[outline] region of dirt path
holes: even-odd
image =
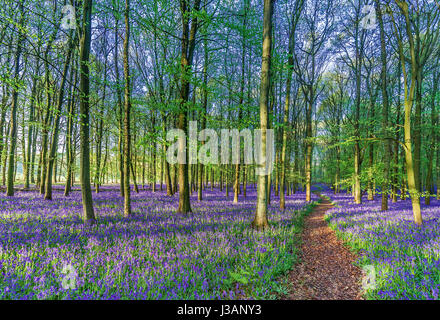
[[[357,267],[352,264],[356,259],[356,256],[348,250],[336,236],[335,232],[329,228],[327,224],[324,220],[324,213],[334,206],[328,200],[323,199],[306,218],[304,229],[302,236],[302,246],[300,256],[300,264],[296,265],[289,277],[292,288],[290,295],[284,298],[291,300],[357,300],[361,299],[361,287],[362,271]]]

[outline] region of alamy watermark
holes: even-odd
[[[375,29],[377,25],[376,24],[376,13],[374,5],[363,5],[361,13],[365,15],[361,20],[360,22],[360,26],[365,29],[370,30]]]
[[[68,265],[64,265],[62,270],[61,273],[65,275],[62,280],[61,284],[63,289],[65,290],[72,289],[76,289],[77,273],[76,269],[70,264]]]
[[[376,273],[375,269],[373,265],[367,265],[362,268],[363,277],[362,280],[362,287],[364,291],[372,290],[376,289]]]
[[[61,22],[61,28],[65,30],[76,29],[76,15],[74,6],[70,5],[66,5],[62,7],[62,12],[64,15]]]
[[[182,129],[173,129],[168,131],[166,135],[166,141],[173,142],[168,148],[166,154],[166,160],[171,164],[194,164],[199,163],[206,164],[237,164],[241,163],[241,137],[243,140],[243,160],[244,164],[256,164],[256,175],[269,175],[273,171],[274,163],[274,129],[265,129],[265,135],[262,129],[244,129],[240,131],[237,129],[220,129],[220,141],[217,131],[213,129],[204,129],[198,133],[197,121],[190,121],[189,125],[188,136]],[[266,141],[265,156],[263,156],[263,146],[264,136]],[[199,142],[204,142],[199,149],[198,146]],[[232,145],[229,143],[232,138]]]

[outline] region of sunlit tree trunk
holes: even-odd
[[[125,9],[124,13],[125,27],[125,34],[123,46],[124,78],[125,85],[124,86],[124,134],[123,161],[124,183],[123,190],[124,188],[124,216],[129,217],[131,214],[130,181],[130,155],[131,151],[130,138],[130,123],[131,101],[129,63],[129,48],[130,26],[129,22],[130,4],[130,0],[125,0]]]
[[[359,37],[363,37],[359,32],[360,26],[356,23],[355,32],[355,51],[356,56],[355,63],[356,96],[355,101],[354,128],[355,141],[354,144],[354,184],[353,186],[354,200],[356,204],[362,204],[361,180],[360,176],[361,172],[360,135],[360,115],[361,93],[361,80],[362,82],[361,74],[362,70],[363,48],[363,40],[361,39],[359,44]]]
[[[266,162],[269,161],[266,157],[267,129],[268,123],[268,107],[269,101],[270,79],[272,36],[272,20],[274,0],[264,0],[263,27],[263,39],[262,62],[261,73],[260,96],[259,106],[260,108],[260,118],[261,140],[261,150],[260,154],[265,161],[261,164],[258,165],[260,169],[266,168]],[[261,174],[263,172],[259,172],[258,178],[257,201],[257,206],[255,216],[252,223],[252,227],[259,230],[263,230],[268,227],[267,210],[267,175]]]
[[[404,107],[405,111],[404,124],[404,143],[407,180],[412,205],[412,209],[415,222],[418,225],[422,225],[423,221],[422,218],[420,202],[420,194],[417,188],[417,183],[415,175],[414,164],[412,152],[411,127],[411,113],[414,102],[418,69],[418,65],[416,59],[416,55],[414,43],[414,38],[411,29],[411,22],[407,3],[403,1],[395,0],[405,20],[405,29],[409,44],[409,50],[411,57],[410,65],[411,67],[411,79],[409,84],[408,81],[408,74],[406,70],[406,63],[404,55],[404,45],[396,26],[395,22],[393,19],[394,32],[396,37],[398,38],[399,56],[402,67],[402,71],[404,80]]]

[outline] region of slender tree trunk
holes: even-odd
[[[392,202],[397,202],[398,177],[399,169],[399,148],[400,134],[400,130],[397,130],[396,133],[394,145],[395,154],[394,155],[394,168],[392,192]],[[399,81],[398,89],[397,102],[397,115],[396,124],[400,126],[401,110],[401,102],[400,98],[401,88],[401,81]],[[398,79],[401,79],[401,75],[400,68],[399,66]]]
[[[435,143],[436,141],[436,129],[437,123],[436,104],[435,106],[436,99],[436,95],[438,92],[439,75],[435,75],[433,82],[433,86],[431,96],[431,127],[429,137],[430,135],[430,152],[427,153],[428,159],[428,168],[426,180],[426,187],[427,187],[425,199],[425,204],[429,206],[431,196],[433,193],[433,163],[434,155],[436,147]]]
[[[93,203],[90,179],[90,157],[89,134],[89,98],[90,100],[89,93],[90,88],[89,81],[90,74],[89,71],[89,60],[91,41],[91,25],[92,21],[91,17],[92,9],[92,0],[83,0],[83,28],[80,43],[80,118],[80,139],[81,143],[80,152],[80,175],[82,196],[83,208],[83,218],[86,224],[95,224],[96,220],[93,207]]]
[[[171,196],[174,194],[171,180],[171,176],[170,167],[168,162],[166,158],[164,160],[164,169],[165,177],[167,192],[166,196]],[[163,126],[163,130],[165,133],[166,129],[166,124],[165,117],[162,118]],[[166,154],[167,148],[166,144],[163,145],[163,150],[164,154]]]
[[[152,148],[152,192],[156,192],[157,173],[156,170],[157,165],[156,160],[156,148]],[[152,119],[153,135],[155,132],[155,113],[153,109],[151,115]]]
[[[421,176],[421,147],[422,139],[421,134],[422,104],[422,71],[419,65],[418,68],[416,80],[415,99],[415,111],[413,131],[413,140],[414,152],[413,150],[414,168],[415,182],[418,193],[423,193],[422,185]]]
[[[74,161],[74,156],[75,158],[73,147],[73,117],[75,110],[75,104],[74,83],[76,86],[78,74],[77,68],[74,73],[72,69],[70,80],[70,96],[68,102],[67,128],[66,140],[67,144],[66,161],[66,170],[67,172],[65,185],[64,196],[68,196],[71,191],[72,183],[72,169]],[[74,77],[74,82],[72,82],[73,78],[73,74],[75,74]]]
[[[436,174],[437,172],[436,179],[437,177],[436,184],[436,199],[439,200],[440,200],[440,149],[439,145],[440,141],[439,141],[440,136],[437,131],[436,136]],[[439,123],[439,113],[437,113],[437,123]]]
[[[129,217],[131,214],[130,181],[130,153],[131,149],[130,142],[130,122],[131,100],[130,84],[129,61],[129,48],[130,26],[129,22],[130,4],[130,0],[125,0],[125,9],[124,13],[125,27],[125,35],[123,47],[124,47],[123,59],[124,63],[124,80],[125,84],[124,89],[124,136],[123,159],[124,185],[124,216]]]
[[[54,163],[56,160],[56,153],[58,146],[59,127],[64,96],[64,90],[69,68],[70,61],[74,42],[70,37],[69,42],[69,46],[67,50],[67,54],[63,70],[62,76],[55,115],[55,122],[52,137],[51,146],[50,146],[46,177],[45,190],[45,200],[52,200],[52,178]]]
[[[43,120],[42,127],[42,148],[40,156],[40,162],[41,170],[39,174],[41,173],[41,177],[39,177],[39,183],[40,194],[45,194],[45,190],[47,169],[47,162],[48,142],[49,128],[52,122],[52,110],[51,106],[52,100],[55,94],[51,94],[50,72],[49,67],[49,51],[52,47],[52,45],[57,35],[58,27],[55,27],[49,39],[49,41],[44,54],[46,91],[46,108],[44,116],[42,119]]]
[[[97,130],[96,152],[95,157],[96,155],[96,167],[94,180],[95,188],[95,192],[99,194],[100,188],[100,184],[101,168],[102,146],[103,133],[104,117],[104,111],[106,99],[106,95],[107,73],[107,55],[104,51],[105,56],[104,71],[104,77],[103,90],[102,103],[103,103],[101,111],[99,113],[98,126]],[[106,40],[106,30],[104,33],[104,37]],[[107,41],[105,41],[105,45],[107,45]]]
[[[294,58],[293,60],[294,40],[295,32],[296,20],[294,20],[291,27],[291,32],[289,38],[288,61],[288,70],[286,84],[286,92],[284,109],[283,122],[283,126],[281,132],[282,140],[281,163],[280,186],[280,209],[284,211],[285,209],[285,192],[286,170],[286,159],[287,141],[288,125],[290,106],[291,86],[293,69]]]
[[[29,189],[30,183],[30,174],[32,149],[32,145],[34,130],[34,125],[33,125],[35,110],[35,106],[36,94],[38,82],[37,77],[35,76],[33,79],[31,98],[30,104],[29,117],[28,133],[27,142],[27,148],[28,152],[27,153],[26,162],[24,167],[25,171],[24,173],[25,177],[24,189]],[[39,74],[39,61],[37,58],[37,65],[36,76]]]
[[[306,103],[307,104],[306,117],[306,157],[305,161],[306,189],[306,201],[309,202],[311,201],[311,192],[312,170],[312,155],[313,151],[312,132],[312,120],[313,100],[314,95],[312,86],[308,87],[309,99]]]
[[[8,158],[8,168],[7,181],[6,196],[14,196],[14,171],[16,146],[17,134],[17,130],[18,88],[14,85],[12,89],[12,99],[10,121],[10,146]],[[14,60],[14,81],[18,86],[20,66],[20,61],[22,50],[22,45],[24,41],[24,35],[21,29],[19,32],[17,46]],[[19,5],[20,17],[19,27],[24,27],[24,1],[20,1]]]
[[[124,115],[122,101],[122,93],[120,80],[119,73],[119,65],[118,67],[119,59],[119,22],[118,15],[114,13],[115,25],[115,29],[114,40],[115,44],[114,59],[115,70],[116,86],[116,92],[118,108],[119,131],[118,142],[118,166],[120,177],[119,183],[120,185],[120,193],[123,198],[124,196],[124,169],[123,165],[124,161],[124,152],[123,148],[124,140]],[[117,8],[113,8],[114,11],[117,11]]]
[[[9,132],[7,128],[5,128],[5,124],[7,109],[7,103],[9,95],[9,87],[4,83],[2,91],[1,111],[0,126],[0,133],[1,137],[0,144],[0,164],[2,168],[2,185],[5,185],[6,177],[5,172],[6,174],[6,170],[7,146],[7,137]],[[11,56],[13,51],[12,46],[13,37],[10,38],[8,45],[8,51],[6,59],[6,65],[9,66],[10,64]],[[9,128],[10,123],[8,123]]]
[[[178,166],[176,165],[173,166],[174,170],[172,171],[174,171],[173,178],[173,194],[177,193],[178,177]]]
[[[262,63],[261,72],[260,99],[259,104],[260,108],[261,150],[260,154],[265,161],[257,166],[258,168],[265,171],[267,161],[266,156],[267,131],[268,121],[268,111],[270,84],[271,51],[272,47],[272,20],[274,0],[264,0],[263,37]],[[254,219],[252,223],[252,227],[258,230],[263,230],[268,227],[267,210],[267,175],[260,171],[258,175],[257,207]]]
[[[208,93],[207,87],[208,83],[207,77],[208,59],[209,59],[208,52],[208,43],[206,39],[204,42],[204,57],[203,80],[203,104],[201,112],[201,129],[202,131],[206,129],[207,103]],[[203,201],[203,173],[204,165],[200,162],[198,165],[198,175],[197,179],[198,201]],[[202,141],[202,145],[203,145],[205,141]],[[206,0],[205,5],[206,7]]]
[[[387,88],[388,85],[387,80],[387,57],[385,40],[385,34],[383,22],[382,17],[382,11],[380,5],[379,0],[375,0],[376,6],[376,13],[378,20],[380,32],[381,54],[381,84],[383,108],[382,117],[382,128],[384,141],[383,144],[383,148],[384,156],[383,160],[385,165],[384,176],[384,182],[382,185],[382,195],[381,210],[384,211],[388,210],[388,200],[389,178],[391,159],[391,141],[389,136],[388,138],[388,130],[389,122],[388,118],[389,110],[389,102]]]
[[[31,183],[35,183],[34,167],[35,163],[36,151],[36,147],[37,137],[39,133],[39,131],[38,127],[37,127],[33,129],[32,140],[32,148],[30,168],[30,181]]]
[[[407,35],[409,42],[409,49],[411,57],[411,81],[409,85],[408,80],[408,74],[406,71],[406,63],[404,55],[403,43],[401,39],[398,39],[399,51],[399,56],[401,64],[404,81],[404,106],[405,110],[404,127],[404,135],[405,157],[407,177],[408,187],[410,195],[415,223],[420,226],[423,224],[420,202],[420,194],[417,185],[417,181],[412,152],[411,121],[411,113],[414,102],[414,98],[418,73],[418,65],[416,57],[416,52],[414,44],[414,38],[411,29],[411,23],[409,15],[408,4],[405,2],[396,1],[405,20],[406,35]],[[395,32],[396,37],[399,32]]]
[[[242,30],[243,34],[242,35],[242,43],[241,66],[241,71],[240,90],[240,94],[238,112],[238,118],[237,120],[239,124],[242,117],[242,113],[244,98],[245,73],[245,69],[246,43],[246,38],[244,33],[246,29],[247,21],[247,13],[249,9],[249,0],[245,0],[244,3],[243,13]],[[239,161],[235,166],[235,173],[234,192],[234,196],[233,203],[238,203],[238,198],[240,191],[240,143],[238,143],[236,152],[238,153],[238,157]]]

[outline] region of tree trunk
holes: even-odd
[[[67,128],[66,138],[67,142],[66,163],[66,170],[67,172],[65,185],[64,196],[68,196],[71,190],[72,182],[72,168],[74,161],[74,156],[75,158],[73,147],[73,117],[75,110],[75,98],[74,91],[75,93],[74,84],[76,85],[77,81],[78,73],[76,68],[75,71],[75,79],[72,83],[73,77],[73,72],[71,72],[70,83],[70,96],[68,102]]]
[[[83,218],[85,222],[90,225],[96,223],[96,220],[93,207],[93,202],[90,181],[90,157],[89,134],[89,98],[89,91],[90,87],[89,80],[89,60],[91,40],[91,26],[92,0],[84,0],[83,5],[83,28],[80,43],[80,139],[81,143],[80,152],[80,174],[83,209]]]
[[[312,121],[313,99],[313,94],[314,96],[312,85],[307,90],[309,94],[309,100],[305,103],[307,104],[306,117],[306,153],[305,164],[306,186],[306,201],[309,202],[311,201],[311,191],[312,169],[312,155],[313,151],[312,132]]]
[[[203,104],[201,112],[201,131],[206,130],[207,102],[207,98],[208,92],[207,87],[208,83],[207,79],[208,57],[209,59],[208,52],[208,44],[206,39],[204,42],[204,56],[203,79]],[[203,201],[203,170],[204,168],[203,163],[199,162],[198,164],[197,185],[198,197],[198,201]],[[205,141],[202,141],[202,145],[203,145]]]
[[[69,68],[70,60],[73,48],[74,42],[70,37],[69,41],[69,45],[63,70],[56,109],[55,114],[55,122],[53,131],[51,144],[49,154],[47,169],[46,177],[45,190],[45,200],[52,200],[52,178],[54,163],[56,160],[56,153],[58,146],[59,127],[64,96],[64,90]]]
[[[268,117],[268,111],[270,84],[271,51],[272,47],[272,20],[274,0],[264,0],[263,37],[261,77],[260,94],[260,100],[259,104],[260,108],[261,150],[260,154],[265,161],[258,165],[258,168],[265,171],[267,159],[266,158],[266,152]],[[263,230],[268,227],[267,210],[267,177],[266,172],[258,171],[257,206],[255,216],[251,226],[258,230]]]
[[[18,89],[14,84],[12,91],[12,99],[10,121],[10,145],[8,159],[7,186],[6,192],[6,196],[14,196],[14,171],[16,146],[17,134],[17,129]],[[18,86],[20,66],[20,61],[22,50],[22,45],[24,41],[24,35],[22,30],[19,30],[18,40],[17,45],[14,61],[14,81]],[[24,23],[24,1],[20,1],[19,8],[20,13],[20,17],[19,28],[23,27]]]
[[[404,106],[405,110],[404,127],[404,145],[408,187],[411,199],[414,220],[417,225],[421,226],[423,222],[422,218],[420,202],[420,195],[418,191],[413,159],[412,150],[411,123],[411,113],[414,101],[414,97],[418,71],[418,65],[416,61],[416,54],[414,44],[414,38],[411,31],[411,25],[408,9],[408,4],[405,2],[397,2],[401,12],[405,19],[406,29],[406,34],[409,40],[409,49],[411,56],[411,81],[409,85],[408,80],[408,74],[406,71],[406,63],[404,55],[404,47],[402,39],[398,39],[399,51],[399,58],[401,63],[404,81]],[[399,35],[395,32],[396,37]]]
[[[180,0],[180,5],[182,24],[181,52],[180,73],[180,81],[181,85],[180,92],[180,112],[178,117],[179,129],[183,131],[186,136],[188,132],[187,113],[187,105],[189,98],[189,85],[188,76],[191,71],[195,44],[195,39],[198,27],[198,19],[194,18],[191,24],[191,31],[189,24],[189,15],[191,11],[186,0]],[[190,204],[190,194],[188,176],[188,162],[189,156],[187,151],[185,163],[179,163],[178,167],[179,171],[179,204],[177,212],[186,214],[192,212]],[[201,0],[195,0],[194,8],[195,12],[199,10]],[[187,141],[185,141],[185,146],[187,145]]]
[[[298,20],[294,20],[292,24],[289,38],[288,61],[288,70],[286,84],[286,92],[284,109],[283,122],[283,126],[281,130],[282,141],[281,162],[280,187],[280,209],[284,211],[285,209],[285,197],[286,165],[287,136],[288,130],[288,124],[290,104],[291,86],[294,60],[293,57],[294,52],[293,51],[295,31],[296,21]]]
[[[436,99],[436,95],[438,92],[439,75],[435,75],[433,81],[433,86],[431,96],[431,127],[429,136],[430,136],[430,149],[431,151],[427,153],[428,159],[428,168],[426,180],[426,185],[427,187],[425,199],[425,204],[429,206],[431,196],[433,193],[433,163],[434,155],[436,148],[435,141],[436,143],[437,123],[436,104],[435,106]]]
[[[384,156],[383,160],[385,165],[384,176],[384,182],[382,185],[382,195],[381,210],[384,211],[388,210],[388,200],[389,178],[391,158],[391,140],[388,136],[388,129],[389,123],[388,119],[389,109],[389,102],[387,88],[388,85],[387,80],[387,57],[385,40],[385,34],[383,22],[382,17],[382,12],[379,1],[375,0],[376,6],[376,13],[378,20],[380,32],[381,54],[381,85],[383,105],[382,119],[383,143],[383,148]]]
[[[118,108],[119,131],[118,140],[118,166],[120,177],[119,183],[120,185],[120,193],[123,198],[124,196],[124,165],[123,167],[124,159],[124,152],[123,148],[124,140],[124,115],[122,103],[122,93],[119,74],[119,69],[118,65],[119,61],[119,31],[118,24],[119,20],[118,18],[118,14],[114,14],[115,24],[115,28],[114,41],[115,45],[114,58],[115,71],[116,87],[116,92]],[[117,11],[118,9],[114,7],[113,10]]]
[[[31,98],[30,104],[29,117],[28,133],[27,142],[27,150],[26,162],[24,166],[24,171],[25,169],[24,176],[25,176],[24,189],[29,189],[30,183],[30,169],[31,165],[32,145],[34,130],[34,125],[33,125],[35,109],[35,105],[37,85],[38,85],[37,77],[35,76],[33,79]],[[36,75],[39,75],[39,59],[37,59],[37,66]],[[1,155],[1,149],[0,152]]]
[[[125,10],[124,14],[125,24],[125,36],[123,45],[124,49],[123,55],[124,71],[124,80],[125,84],[124,89],[124,136],[123,159],[124,185],[124,216],[127,217],[131,215],[130,183],[130,153],[131,149],[130,142],[130,121],[131,101],[129,65],[129,45],[130,29],[129,20],[130,0],[125,0]]]

